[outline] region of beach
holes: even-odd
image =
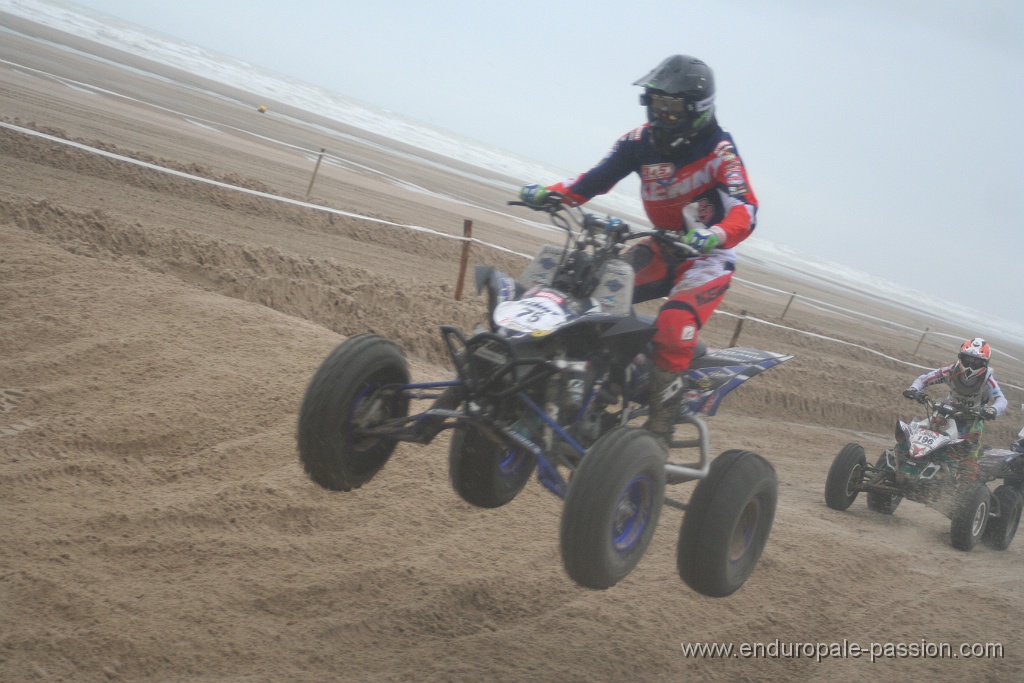
[[[515,273],[550,235],[527,223],[538,218],[507,204],[519,179],[505,177],[0,13],[0,60],[0,292],[0,681],[681,681],[1020,680],[1024,673],[1024,539],[999,552],[980,545],[968,554],[951,548],[948,519],[908,501],[891,517],[869,511],[860,497],[846,513],[829,510],[822,498],[833,456],[848,442],[861,443],[871,461],[891,443],[894,425],[918,409],[900,394],[923,369],[952,361],[960,343],[941,336],[974,334],[839,288],[824,289],[740,262],[737,282],[701,335],[710,346],[727,346],[746,314],[738,344],[795,356],[729,395],[709,424],[714,452],[740,448],[763,454],[779,473],[779,505],[770,539],[757,569],[739,592],[720,600],[689,591],[676,572],[675,545],[683,512],[666,508],[648,553],[628,578],[606,592],[580,589],[563,573],[558,546],[560,500],[534,481],[511,503],[497,510],[475,509],[458,498],[447,479],[448,432],[426,446],[402,444],[374,480],[349,494],[324,491],[305,476],[296,454],[295,424],[304,389],[323,358],[348,336],[373,331],[399,343],[417,380],[451,378],[438,325],[472,327],[482,320],[486,303],[471,287],[456,301],[463,225],[472,222],[474,243],[470,261]],[[798,656],[686,656],[683,645],[692,644],[950,644],[955,657],[826,655],[803,648]],[[986,428],[985,442],[1004,449],[1024,423],[1022,364],[997,356],[993,363],[1011,407]],[[1002,656],[959,655],[961,644],[1001,644]],[[1005,339],[1000,351],[1024,359],[1023,341]],[[791,307],[779,292],[801,293]],[[806,304],[812,298],[850,311]]]

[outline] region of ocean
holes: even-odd
[[[558,169],[435,127],[239,60],[194,46],[103,14],[56,0],[0,0],[0,10],[62,31],[264,97],[458,161],[515,178],[546,182],[570,176],[570,171]],[[970,326],[989,335],[1017,341],[1024,340],[1024,324],[998,319],[901,286],[865,272],[775,243],[756,234],[737,249],[743,258],[767,270],[776,271],[828,288],[854,291],[962,328]],[[647,223],[638,197],[616,190],[600,198],[600,208],[641,226]]]

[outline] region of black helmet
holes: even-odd
[[[669,153],[698,135],[712,125],[714,118],[714,99],[715,89],[712,71],[703,61],[686,55],[674,55],[664,60],[648,74],[634,83],[645,88],[640,100],[641,104],[647,107],[648,119],[652,132],[652,140],[656,150],[663,153]]]

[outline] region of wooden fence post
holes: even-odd
[[[325,148],[321,148],[319,156],[316,162],[315,166],[305,197],[306,201],[310,198],[313,186],[321,163],[325,152]]]
[[[469,219],[464,219],[464,238],[462,250],[459,274],[454,297],[456,301],[461,300],[463,293],[465,277],[468,265],[471,244],[472,230],[472,221]]]
[[[729,347],[735,347],[739,337],[743,324],[743,323],[747,316],[747,311],[742,309],[740,318],[739,318],[733,335],[731,341],[730,339]]]
[[[928,332],[929,328],[926,327],[924,332],[918,342],[912,355],[916,356],[919,349],[924,339]]]
[[[786,305],[780,317],[780,320],[784,319],[785,315],[794,299],[796,295],[794,291]]]

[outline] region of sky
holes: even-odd
[[[635,82],[668,55],[683,53],[701,58],[715,71],[718,120],[733,134],[760,202],[758,236],[1015,323],[1024,323],[1024,286],[1016,271],[1024,250],[1024,192],[1016,170],[1024,157],[1024,2],[1016,0],[734,0],[729,2],[548,0],[509,3],[474,0],[176,0],[74,0],[77,4],[547,164],[570,176],[596,164],[619,136],[646,120]],[[632,178],[619,187],[636,192]],[[562,177],[522,179],[548,183]]]

